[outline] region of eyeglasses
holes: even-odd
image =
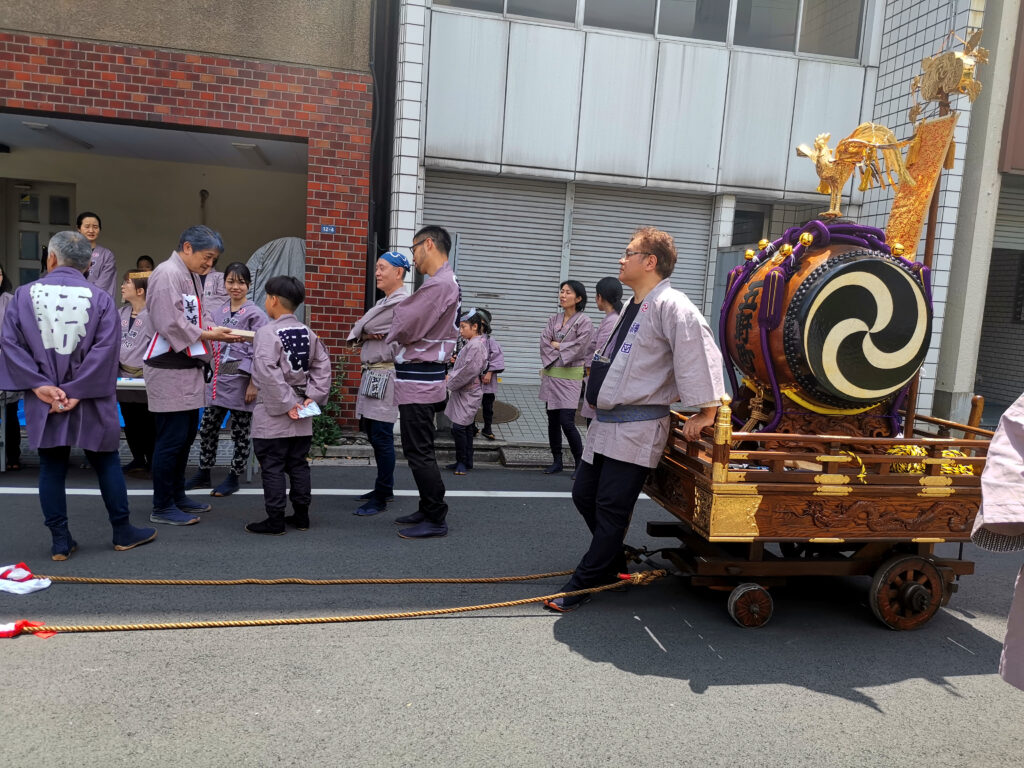
[[[425,242],[431,238],[424,238],[424,239],[411,245],[410,250],[414,253],[416,248],[423,244]]]
[[[641,256],[656,255],[651,252],[635,251],[627,250],[624,251],[624,257],[628,259],[634,256],[640,255]]]

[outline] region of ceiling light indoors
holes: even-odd
[[[45,123],[30,121],[22,121],[22,125],[34,131],[54,136],[87,150],[92,150],[95,146],[86,141]]]
[[[232,142],[232,146],[244,154],[248,154],[251,153],[260,159],[264,165],[268,166],[272,165],[269,159],[265,154],[260,146],[254,143]]]

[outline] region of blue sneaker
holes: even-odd
[[[195,524],[200,522],[200,518],[194,515],[188,514],[176,507],[172,507],[158,510],[154,510],[150,517],[150,522],[164,524],[182,526]]]
[[[189,497],[185,496],[180,499],[175,501],[175,507],[184,512],[194,514],[199,514],[211,511],[212,506],[206,503],[197,501]]]
[[[447,536],[448,528],[446,524],[442,523],[438,524],[426,520],[417,525],[399,530],[398,535],[405,539],[422,539]]]
[[[371,499],[355,510],[354,510],[353,514],[359,516],[372,516],[378,514],[386,509],[386,503],[380,501],[372,497]]]
[[[138,528],[129,524],[115,528],[113,538],[114,549],[117,551],[125,551],[147,543],[155,539],[157,534],[156,530],[152,528]]]

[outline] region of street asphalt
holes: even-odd
[[[692,587],[677,577],[600,596],[573,614],[552,615],[533,605],[437,618],[308,626],[77,634],[0,640],[0,765],[7,766],[624,766],[1021,766],[1024,695],[995,674],[1019,557],[966,549],[978,566],[946,608],[919,632],[893,632],[876,621],[866,602],[868,579],[820,580],[773,589],[776,611],[768,626],[754,631],[738,628],[725,612],[726,594]],[[71,524],[80,549],[67,562],[52,562],[30,470],[0,477],[0,565],[23,561],[38,573],[132,578],[238,578],[473,577],[571,570],[588,543],[585,527],[570,503],[570,477],[499,468],[480,468],[464,478],[447,475],[450,536],[410,542],[397,537],[393,517],[415,510],[415,497],[401,494],[380,516],[354,517],[355,495],[371,487],[372,467],[316,467],[313,528],[276,538],[246,534],[243,523],[263,518],[258,485],[242,485],[247,493],[217,500],[198,526],[160,527],[156,542],[128,552],[114,552],[99,496],[74,494],[69,500]],[[417,610],[512,600],[556,592],[563,578],[536,582],[481,585],[155,587],[56,584],[26,597],[0,593],[0,623],[26,618],[54,625],[349,615]],[[646,537],[645,522],[672,517],[648,499],[639,503],[627,542],[655,549],[672,543]],[[149,524],[145,481],[129,479],[136,524]],[[90,472],[75,469],[68,488],[95,489]],[[407,467],[398,467],[398,488],[414,488]]]

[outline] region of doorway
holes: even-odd
[[[59,183],[4,179],[0,183],[0,198],[3,204],[3,214],[0,218],[2,229],[0,242],[3,252],[0,262],[15,288],[39,278],[48,240],[59,231],[74,229],[73,214],[75,210],[75,185]]]

